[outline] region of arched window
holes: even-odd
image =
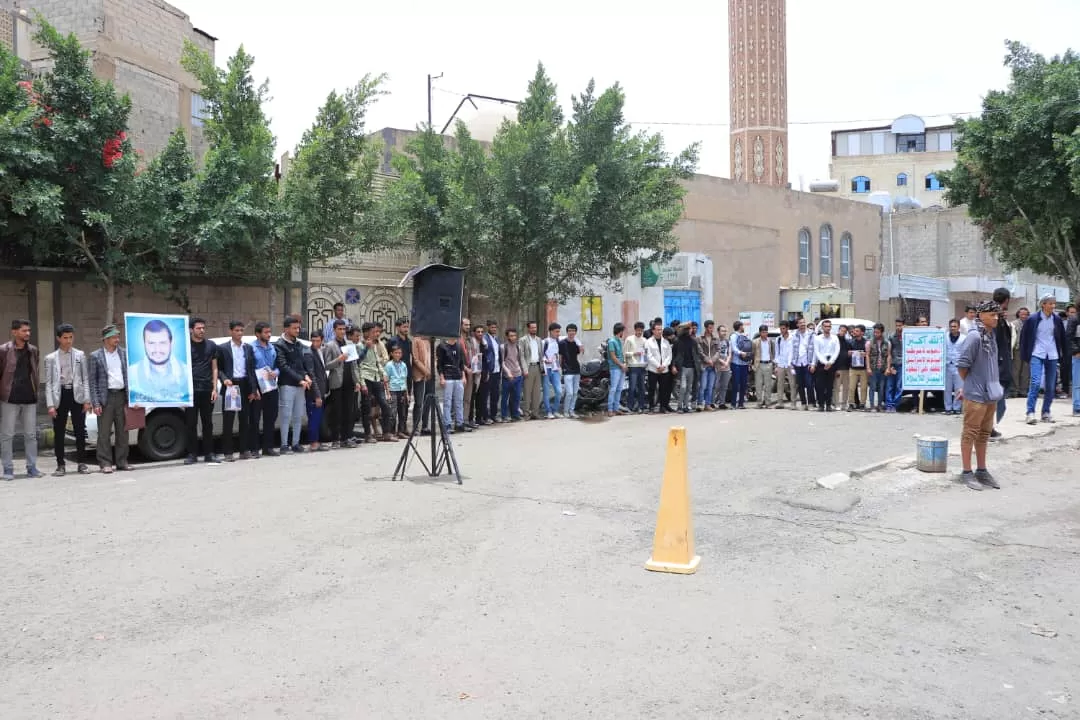
[[[909,176],[905,173],[899,173],[896,177],[896,183],[897,187],[906,187],[908,184]]]
[[[850,280],[851,276],[851,264],[852,242],[852,237],[850,233],[844,232],[841,237],[841,241],[840,248],[841,252],[840,263],[840,273],[841,279],[845,281]]]
[[[832,277],[832,242],[833,234],[832,227],[828,224],[823,224],[820,229],[820,248],[819,253],[820,275],[823,277]]]
[[[943,189],[943,187],[936,175],[937,174],[932,173],[925,176],[925,189],[932,191],[939,191]]]
[[[809,276],[811,263],[810,256],[811,234],[809,229],[805,228],[800,230],[798,239],[799,247],[799,276]]]
[[[871,190],[871,181],[869,177],[865,176],[857,176],[852,179],[851,184],[851,189],[852,193],[861,194],[869,193]]]

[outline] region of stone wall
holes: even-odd
[[[22,0],[22,5],[27,8],[31,15],[36,11],[41,13],[47,21],[63,33],[74,33],[86,49],[95,50],[97,35],[104,30],[105,20],[105,0]],[[30,59],[37,60],[45,56],[42,49],[35,47]]]
[[[28,301],[28,291],[25,282],[8,279],[0,279],[0,306],[3,312],[3,317],[0,317],[0,322],[5,329],[10,327],[10,322],[15,319],[29,319],[30,311]],[[7,342],[7,336],[5,332],[0,338],[0,342]]]
[[[174,131],[181,128],[187,131],[197,160],[201,158],[207,148],[201,129],[191,121],[192,92],[199,84],[179,65],[184,43],[187,39],[214,57],[214,39],[193,27],[187,13],[159,0],[25,0],[29,6],[40,11],[60,32],[76,34],[83,46],[94,52],[94,68],[97,75],[114,83],[118,90],[131,96],[133,108],[129,130],[133,144],[147,156],[152,156],[163,148]],[[43,48],[34,48],[30,56],[39,71],[49,65]]]
[[[879,287],[878,274],[882,220],[877,206],[779,188],[737,182],[699,174],[687,183],[688,194],[684,200],[684,215],[676,229],[681,251],[706,253],[713,261],[713,313],[716,318],[736,318],[741,310],[781,311],[780,291],[786,288],[840,285],[840,240],[844,233],[852,234],[850,302],[870,313],[876,306]],[[836,278],[820,278],[818,260],[820,227],[827,224],[832,227],[833,266]],[[811,277],[800,277],[798,235],[803,227],[811,230]]]
[[[886,275],[907,274],[938,278],[968,276],[1004,277],[1008,272],[984,244],[980,228],[969,218],[965,207],[944,209],[927,209],[893,214],[890,223],[887,217],[883,233],[882,252],[882,264]],[[1017,273],[1018,282],[1055,284],[1053,279],[1024,270]]]
[[[80,346],[95,347],[99,330],[106,322],[106,298],[103,290],[84,280],[78,280],[59,272],[21,273],[0,270],[0,305],[4,317],[0,319],[6,326],[14,318],[28,318],[33,324],[35,341],[47,350],[52,348],[53,328],[62,321],[76,326]],[[270,321],[276,332],[285,314],[283,292],[275,292],[275,306],[272,319],[270,313],[271,290],[260,287],[192,284],[185,286],[189,311],[184,309],[178,302],[144,287],[122,288],[117,291],[115,320],[120,325],[124,312],[140,312],[196,315],[205,318],[210,336],[228,335],[228,323],[234,319],[242,320],[252,329],[256,321]]]
[[[14,18],[10,11],[0,4],[0,46],[4,47],[8,52],[14,52],[14,33],[15,27],[14,22]]]
[[[177,128],[177,108],[180,103],[181,86],[175,81],[156,74],[131,63],[117,59],[115,66],[115,80],[117,87],[123,87],[133,100],[132,110],[130,118],[131,142],[149,158],[163,150],[169,137]]]
[[[186,289],[189,311],[182,308],[179,303],[165,296],[156,294],[144,287],[118,290],[116,301],[116,320],[121,322],[124,312],[144,312],[168,314],[188,314],[201,317],[206,321],[208,334],[212,336],[228,335],[228,324],[232,319],[242,320],[251,328],[256,321],[272,320],[269,316],[270,291],[265,288],[240,286],[188,285]],[[61,308],[59,312],[64,321],[89,331],[99,329],[105,322],[105,296],[102,290],[87,282],[61,282],[60,287]],[[276,300],[275,316],[284,316],[283,301],[279,290]],[[276,329],[280,327],[280,317],[271,324]]]

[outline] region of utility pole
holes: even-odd
[[[432,112],[432,101],[433,81],[443,77],[443,73],[441,73],[436,76],[427,75],[427,124],[430,129],[433,123]]]

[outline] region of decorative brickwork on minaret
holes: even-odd
[[[786,59],[786,0],[729,0],[730,95],[731,123],[730,141],[731,177],[736,181],[778,186],[788,186],[788,157]]]

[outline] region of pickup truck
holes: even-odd
[[[129,431],[129,445],[137,446],[144,459],[151,461],[174,460],[187,454],[187,434],[183,408],[155,408],[146,413],[146,424],[143,429]],[[96,446],[98,432],[97,416],[89,413],[86,418],[86,431],[88,448]],[[215,405],[213,417],[214,438],[218,439],[222,430],[222,412],[220,399]],[[69,439],[74,440],[74,429],[70,418],[67,424],[66,434]],[[218,345],[225,345],[232,340],[228,337],[218,337],[211,340]],[[242,341],[249,343],[255,340],[255,336],[245,336]],[[309,342],[300,340],[305,347],[311,347]],[[277,340],[276,336],[271,338],[271,343]],[[306,416],[303,421],[306,427]]]

